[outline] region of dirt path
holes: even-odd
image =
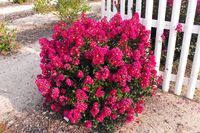
[[[3,118],[7,118],[6,119],[10,117],[11,114],[19,113],[20,112],[26,107],[30,108],[37,104],[40,100],[40,95],[39,95],[35,86],[34,81],[36,75],[40,70],[38,66],[39,66],[39,56],[38,54],[39,50],[39,46],[36,42],[34,44],[28,47],[23,47],[17,55],[9,57],[3,58],[1,56],[0,63],[0,94],[0,117],[1,115],[0,120]]]

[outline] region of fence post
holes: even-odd
[[[181,91],[183,83],[184,77],[187,61],[189,50],[190,43],[191,39],[193,25],[195,14],[197,4],[197,0],[189,0],[187,14],[186,22],[185,25],[184,34],[182,46],[181,53],[180,62],[179,64],[177,76],[175,90],[175,94],[180,95],[181,93]]]
[[[167,55],[165,69],[163,79],[163,86],[162,84],[163,91],[167,91],[166,92],[169,90],[170,82],[172,67],[173,62],[174,54],[176,39],[177,31],[175,30],[178,23],[179,19],[181,4],[181,0],[174,0],[174,3],[176,4],[173,4],[172,15],[170,27],[169,42],[167,50]]]
[[[199,59],[200,55],[200,28],[199,31],[198,38],[195,51],[194,59],[193,61],[192,70],[190,76],[189,84],[188,85],[188,89],[186,97],[190,99],[194,99],[193,98],[195,92],[196,84],[197,80],[200,67],[200,63]]]
[[[160,0],[159,3],[158,17],[157,26],[156,41],[155,45],[155,49],[156,65],[156,71],[159,72],[160,62],[162,47],[162,40],[161,35],[163,34],[164,30],[165,18],[166,8],[167,0],[162,0],[162,3]]]
[[[136,0],[136,11],[139,15],[140,18],[141,16],[141,12],[142,4],[142,0]]]

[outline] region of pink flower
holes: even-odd
[[[196,13],[199,15],[200,15],[200,0],[198,0],[197,3]]]
[[[111,90],[109,94],[113,95],[114,97],[117,93],[117,91],[118,90],[114,89],[112,91]]]
[[[83,85],[82,90],[87,91],[89,91],[90,88],[88,86],[84,86]]]
[[[129,123],[133,121],[134,120],[134,116],[132,115],[127,115],[126,118],[126,123]]]
[[[60,96],[59,99],[60,104],[63,106],[67,105],[66,104],[70,99],[64,96]]]
[[[76,46],[83,46],[84,45],[84,41],[82,37],[80,36],[79,35],[76,39]]]
[[[127,69],[130,76],[138,79],[139,78],[141,77],[141,69],[142,67],[140,62],[138,61],[135,62],[127,67],[129,68]]]
[[[182,24],[179,23],[176,28],[177,33],[178,32],[182,32],[183,31],[183,27]]]
[[[120,84],[120,86],[124,87],[125,86],[127,85],[127,81],[130,81],[131,79],[131,77],[128,73],[127,66],[121,66],[118,70],[117,72],[112,75],[111,80]]]
[[[116,120],[117,118],[117,114],[115,113],[114,112],[111,116],[112,120]]]
[[[103,122],[105,117],[102,115],[98,116],[96,119],[97,121],[102,123]]]
[[[85,76],[87,77],[84,79],[84,84],[89,84],[90,85],[94,84],[94,83],[93,79],[89,76]]]
[[[80,55],[80,51],[78,47],[74,46],[75,47],[72,47],[70,51],[70,55],[73,57],[79,57]]]
[[[120,113],[123,114],[124,114],[126,110],[130,107],[132,103],[132,99],[124,98],[118,103],[118,108]]]
[[[91,114],[94,118],[99,112],[99,105],[96,101],[93,105],[91,110],[90,111]]]
[[[91,53],[92,57],[92,61],[93,65],[97,65],[104,64],[104,62],[105,56],[108,50],[108,47],[104,47],[94,46],[94,48],[93,48]]]
[[[67,63],[71,62],[72,60],[72,58],[68,55],[64,55],[63,58],[64,62]]]
[[[79,78],[83,78],[84,76],[83,72],[80,70],[79,70],[77,74],[78,79]]]
[[[74,109],[70,110],[67,114],[67,118],[69,119],[72,124],[74,124],[78,122],[80,120],[81,116],[80,111],[77,109]]]
[[[128,115],[134,115],[135,111],[133,108],[128,108],[126,111]]]
[[[92,128],[92,122],[88,120],[84,122],[84,126],[87,128]]]
[[[112,105],[116,104],[117,100],[116,96],[108,96],[107,101],[104,103],[107,105]]]
[[[108,60],[108,61],[112,66],[117,67],[123,65],[124,63],[122,57],[123,59],[123,54],[121,50],[117,47],[115,48],[114,48],[109,51],[107,56]]]
[[[161,35],[162,42],[164,42],[166,39],[166,37],[164,33]]]
[[[127,86],[122,88],[122,92],[126,93],[130,92],[130,88]]]
[[[66,94],[66,89],[62,88],[61,90],[61,94]]]
[[[96,91],[95,96],[99,98],[104,96],[105,93],[102,89],[102,87],[98,87]]]
[[[58,88],[54,88],[52,92],[51,96],[54,100],[58,100],[56,99],[58,98],[60,94],[60,90]]]
[[[136,49],[138,50],[134,50],[133,53],[132,58],[136,61],[138,61],[142,55],[141,54],[140,50]]]
[[[167,0],[167,5],[171,7],[173,6],[173,0]]]
[[[87,108],[88,107],[86,103],[82,102],[78,102],[75,104],[75,108],[79,110],[80,112],[84,112]]]
[[[73,81],[69,78],[67,78],[65,82],[67,86],[71,87],[73,83]]]
[[[76,90],[76,98],[78,101],[87,100],[88,98],[88,97],[85,91],[84,91],[80,89]]]
[[[135,108],[135,112],[139,114],[141,114],[142,113],[144,109],[142,105],[140,104],[136,104]]]
[[[35,81],[38,88],[42,95],[45,96],[49,94],[50,90],[50,86],[51,86],[49,82],[45,79],[43,79],[37,78],[36,81]]]
[[[109,117],[110,116],[112,112],[110,108],[105,106],[103,109],[102,113],[100,114],[103,115],[105,117]]]
[[[59,104],[55,103],[53,104],[51,104],[51,110],[54,112],[60,112],[61,106]]]
[[[110,70],[109,72],[108,66],[104,66],[104,68],[100,68],[100,71],[96,72],[95,74],[95,78],[99,79],[100,80],[104,80],[108,79],[110,75]]]
[[[63,64],[61,60],[58,56],[53,56],[51,59],[52,65],[57,68],[62,68],[63,66]]]
[[[60,81],[64,81],[65,80],[65,76],[63,74],[59,74],[56,79],[56,80]]]

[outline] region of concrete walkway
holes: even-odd
[[[0,15],[6,15],[14,13],[16,13],[24,11],[32,10],[33,6],[33,4],[29,5],[21,5],[6,7],[0,8]]]
[[[41,97],[37,90],[37,89],[34,82],[35,80],[36,74],[40,73],[39,62],[39,45],[36,41],[35,43],[31,45],[28,47],[23,47],[17,55],[4,58],[2,56],[0,59],[0,91],[0,121],[5,120],[12,116],[12,115],[20,113],[25,108],[33,109],[36,104],[38,104],[41,99]]]

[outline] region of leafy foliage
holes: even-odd
[[[78,17],[80,13],[88,11],[90,9],[87,3],[87,0],[56,0],[58,1],[52,0],[38,0],[35,2],[35,6],[34,8],[37,12],[42,13],[54,12],[61,20],[68,21],[72,22],[73,21]]]
[[[0,23],[0,53],[5,54],[12,51],[15,47],[16,46],[15,41],[16,39],[14,31],[10,31],[5,25],[6,24]]]

